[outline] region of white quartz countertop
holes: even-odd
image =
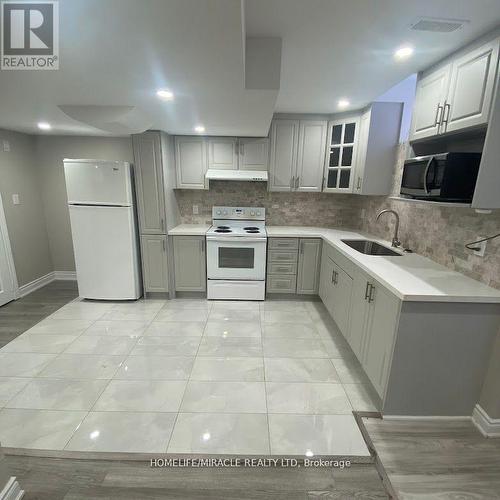
[[[168,231],[168,235],[175,236],[175,235],[192,236],[204,236],[208,230],[211,226],[208,224],[181,224],[176,226]]]
[[[389,247],[389,242],[358,232],[312,227],[277,226],[266,226],[268,237],[314,237],[321,238],[332,246],[401,299],[411,301],[454,302],[500,303],[500,291],[449,269],[423,256],[413,253],[405,253],[400,256],[374,256],[362,254],[343,243],[340,239],[355,239],[359,238],[375,240]]]

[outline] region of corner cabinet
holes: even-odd
[[[326,138],[327,122],[320,120],[307,120],[277,119],[272,121],[271,130],[271,146],[269,191],[285,191],[320,192],[322,188],[322,173],[324,161]]]
[[[183,292],[202,292],[206,291],[206,242],[204,236],[173,236],[174,261],[175,283],[175,290]]]
[[[499,39],[496,38],[476,48],[464,50],[445,60],[439,67],[423,73],[417,84],[410,140],[414,141],[425,138],[485,125],[488,123],[497,72],[499,48]]]
[[[281,238],[269,237],[268,241],[266,290],[268,294],[276,293],[318,295],[319,281],[321,260],[322,240],[317,238]]]
[[[167,235],[141,235],[141,250],[143,262],[143,283],[145,292],[168,292],[168,282],[167,239]]]
[[[317,295],[319,290],[319,274],[321,262],[321,255],[322,243],[321,239],[308,239],[304,238],[299,241],[298,269],[297,274],[297,294],[308,294]]]
[[[177,185],[177,189],[208,189],[208,185],[205,176],[208,167],[207,150],[207,141],[204,137],[190,136],[175,136],[175,157]],[[217,151],[214,160],[226,161],[226,155]]]

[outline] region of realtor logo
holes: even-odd
[[[2,28],[1,47],[1,70],[52,70],[59,69],[59,43],[58,36],[59,26],[57,1],[44,1],[24,3],[19,1],[3,0],[1,4],[1,24]]]

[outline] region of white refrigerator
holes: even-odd
[[[64,159],[64,168],[79,293],[81,297],[89,299],[122,300],[138,299],[142,295],[137,228],[134,203],[132,170],[131,165],[125,162],[83,159]]]

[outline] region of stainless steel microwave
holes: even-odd
[[[471,202],[474,192],[482,153],[449,152],[439,154],[417,157],[405,160],[400,193],[413,198],[439,201],[460,202]]]

